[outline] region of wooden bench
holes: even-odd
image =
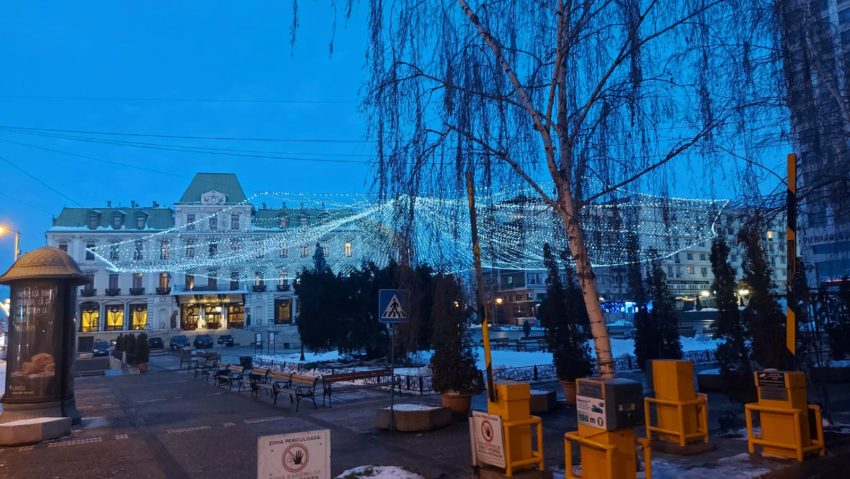
[[[319,376],[315,376],[303,375],[295,373],[291,373],[287,387],[293,391],[290,394],[290,401],[296,403],[296,412],[298,411],[301,399],[309,398],[313,403],[315,409],[317,406],[315,399],[315,390],[320,378]],[[277,398],[275,395],[275,402]]]
[[[238,391],[241,391],[243,384],[243,377],[244,369],[242,366],[234,365],[228,365],[222,370],[217,371],[215,376],[216,378],[216,385],[222,387],[226,384],[231,391],[234,385],[238,385]]]
[[[265,390],[271,395],[272,382],[271,381],[271,369],[265,368],[255,367],[249,376],[252,397],[257,397],[260,390]]]
[[[337,391],[341,390],[347,390],[383,386],[387,383],[381,383],[381,378],[388,378],[392,381],[392,369],[376,369],[378,370],[355,371],[347,373],[341,373],[322,376],[323,390],[323,406],[325,402],[327,398],[328,407],[332,407],[332,399],[333,385],[337,383],[375,379],[377,381],[358,384],[353,384],[337,387]]]

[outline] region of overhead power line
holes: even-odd
[[[74,204],[78,206],[82,206],[81,204],[66,194],[59,190],[46,183],[42,180],[36,176],[22,168],[15,163],[8,159],[0,155],[0,161],[7,163],[15,169],[32,179],[46,188],[69,201]]]
[[[0,99],[19,100],[43,100],[100,101],[104,102],[113,101],[140,102],[192,103],[225,103],[248,104],[354,104],[359,103],[355,100],[307,100],[285,99],[227,99],[205,98],[170,98],[148,97],[103,97],[81,96],[47,96],[25,95],[0,95]]]

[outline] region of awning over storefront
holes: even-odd
[[[239,303],[244,304],[245,301],[244,296],[246,291],[235,290],[237,291],[190,291],[173,293],[180,305],[194,303]]]

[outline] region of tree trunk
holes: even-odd
[[[560,214],[564,222],[570,250],[575,262],[576,271],[582,291],[585,305],[587,310],[599,371],[602,377],[614,377],[615,365],[613,360],[609,335],[600,304],[594,275],[587,252],[583,234],[577,220],[578,214],[572,197],[562,191],[559,200],[561,207]]]

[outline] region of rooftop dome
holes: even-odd
[[[87,279],[73,259],[65,252],[57,248],[46,246],[25,254],[16,261],[12,266],[0,279],[0,284],[7,284],[14,281],[30,279],[71,279],[77,284],[87,284]]]

